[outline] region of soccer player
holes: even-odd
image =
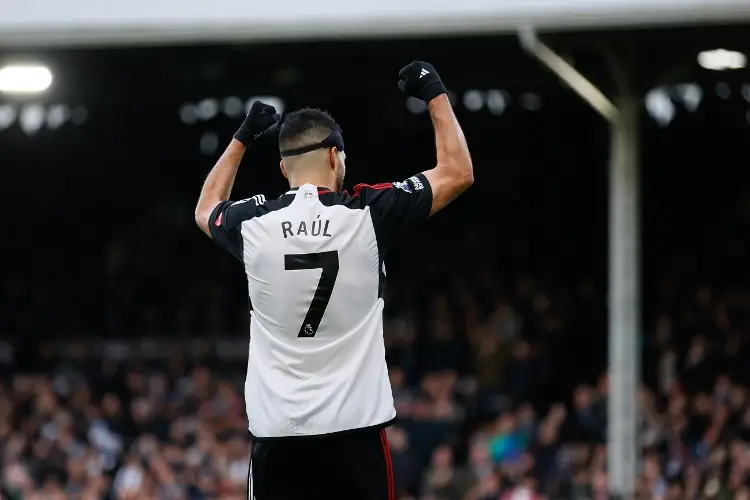
[[[393,474],[385,429],[396,417],[385,359],[382,312],[385,277],[384,256],[399,232],[439,211],[473,183],[473,168],[467,145],[446,94],[446,88],[432,65],[416,60],[401,70],[399,87],[405,94],[426,101],[435,131],[437,166],[400,182],[356,186],[351,194],[342,191],[346,157],[342,132],[332,117],[321,110],[304,109],[289,113],[281,124],[274,108],[256,101],[240,129],[206,179],[196,210],[196,222],[207,235],[242,262],[247,276],[251,310],[249,356],[245,392],[252,446],[249,483],[250,500],[298,500],[319,498],[349,500],[395,500]],[[278,127],[281,170],[291,189],[273,201],[258,195],[239,201],[227,201],[244,151],[260,136],[275,133]]]

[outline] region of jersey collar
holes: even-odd
[[[329,193],[332,192],[329,188],[324,187],[316,186],[319,194]],[[294,187],[296,188],[292,188],[284,194],[294,194],[298,191],[299,187]]]

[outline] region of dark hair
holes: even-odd
[[[279,146],[281,150],[285,150],[294,149],[314,144],[323,140],[333,132],[342,130],[331,115],[325,111],[313,108],[302,108],[286,115],[281,125],[279,133]]]

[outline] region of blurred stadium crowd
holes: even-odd
[[[427,500],[606,499],[605,452],[607,375],[603,365],[605,340],[602,294],[585,280],[573,294],[546,288],[541,281],[523,277],[500,295],[493,277],[433,293],[424,305],[395,286],[391,294],[385,338],[399,420],[388,432],[400,499],[417,498]],[[165,357],[158,358],[144,349],[128,355],[95,351],[91,342],[73,342],[63,351],[50,342],[28,348],[16,365],[5,365],[0,390],[1,497],[10,500],[100,499],[245,499],[249,452],[242,391],[245,363],[241,351],[228,360],[208,344],[188,354],[184,342],[166,338]],[[642,467],[638,488],[643,499],[750,499],[750,398],[750,340],[746,334],[750,313],[750,295],[740,290],[665,286],[660,294],[660,309],[643,343],[645,382],[640,392]],[[6,286],[3,302],[11,300]]]

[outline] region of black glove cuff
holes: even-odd
[[[447,90],[444,84],[440,81],[436,81],[423,88],[420,92],[420,99],[427,103],[439,95],[446,94]]]
[[[248,126],[243,121],[243,123],[234,135],[234,139],[235,139],[242,143],[244,146],[249,147],[255,139],[254,135]]]

